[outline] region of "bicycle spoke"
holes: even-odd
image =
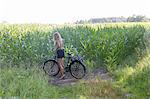
[[[58,74],[59,70],[59,68],[56,62],[52,60],[47,61],[44,65],[44,70],[47,74],[51,75],[55,75]]]
[[[82,78],[84,76],[85,72],[84,67],[78,62],[74,62],[76,63],[72,64],[71,69],[72,75],[77,78]]]

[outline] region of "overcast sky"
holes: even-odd
[[[91,18],[110,17],[118,17],[122,16],[126,17],[134,15],[132,14],[139,15],[144,15],[150,17],[150,0],[0,0],[0,22],[5,21],[12,23],[55,23],[59,24],[67,22],[74,22],[77,20],[81,20],[81,19],[85,20],[86,19],[87,20]]]

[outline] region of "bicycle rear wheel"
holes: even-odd
[[[49,75],[50,76],[56,76],[58,74],[60,69],[57,62],[54,60],[48,60],[44,62],[43,71],[44,69],[45,73]]]
[[[85,68],[84,64],[82,64],[79,60],[78,62],[77,60],[73,62],[69,67],[70,72],[73,77],[77,79],[80,79],[84,77],[86,72],[86,68]]]

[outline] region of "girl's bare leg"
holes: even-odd
[[[62,58],[61,61],[61,63],[63,74],[62,76],[64,77],[65,76],[64,71],[64,58]]]
[[[64,69],[64,58],[62,58],[61,62]]]
[[[60,79],[64,78],[64,68],[62,64],[62,59],[58,59],[58,63],[60,67],[60,71],[61,75]]]

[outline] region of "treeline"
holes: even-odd
[[[150,18],[147,17],[142,15],[132,15],[134,16],[130,16],[126,18],[122,16],[123,17],[115,17],[101,18],[92,18],[88,20],[81,20],[74,22],[77,24],[92,23],[108,23],[123,22],[150,22]]]

